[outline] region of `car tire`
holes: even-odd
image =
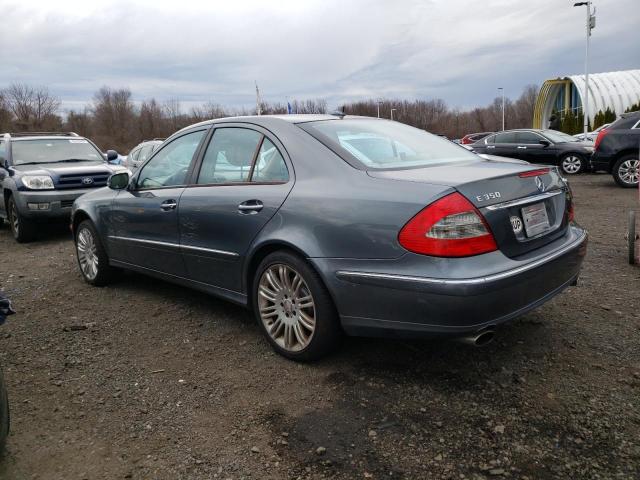
[[[95,286],[103,286],[111,283],[115,275],[116,269],[109,265],[109,259],[94,225],[90,220],[84,220],[78,226],[75,237],[76,255],[81,274],[86,282]]]
[[[560,168],[564,174],[569,175],[575,175],[580,173],[585,170],[586,163],[584,159],[581,155],[573,153],[569,153],[562,156],[560,160]]]
[[[19,243],[26,243],[31,241],[35,238],[36,230],[36,226],[34,222],[26,218],[19,213],[14,197],[10,195],[7,204],[8,219],[11,231],[15,240]]]
[[[629,264],[633,265],[635,264],[636,250],[637,235],[636,234],[636,218],[635,211],[629,211],[628,220],[628,258]]]
[[[0,368],[0,455],[4,452],[10,427],[10,413],[8,400],[8,396],[2,371]]]
[[[277,251],[264,258],[256,270],[252,284],[252,305],[257,322],[271,345],[277,353],[289,359],[302,362],[316,360],[326,355],[339,345],[342,334],[337,311],[329,293],[318,273],[302,257],[286,251]]]
[[[626,188],[638,188],[638,184],[640,173],[640,162],[639,155],[635,154],[628,154],[623,156],[615,162],[612,171],[614,179],[619,186]]]

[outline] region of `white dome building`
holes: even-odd
[[[622,113],[633,104],[640,102],[640,69],[632,70],[589,74],[589,108],[588,115],[591,125],[593,125],[595,115],[600,111],[604,112],[608,107],[617,114]],[[552,111],[556,110],[562,114],[571,111],[575,114],[581,113],[585,91],[585,75],[573,75],[554,79],[546,80],[542,85],[536,101],[533,123],[533,128],[547,128]]]

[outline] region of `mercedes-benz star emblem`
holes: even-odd
[[[546,188],[546,187],[542,180],[539,176],[535,176],[535,181],[537,188],[540,192],[544,192]]]
[[[521,232],[523,228],[523,224],[521,219],[517,216],[511,216],[510,220],[514,233],[518,234],[519,233]]]
[[[94,183],[94,182],[93,178],[89,177],[85,177],[83,178],[82,179],[82,183],[85,185],[90,185]]]

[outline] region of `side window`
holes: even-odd
[[[494,136],[495,140],[494,140],[496,144],[513,143],[517,143],[516,140],[516,136],[515,132],[502,132],[504,133],[499,133]]]
[[[150,161],[143,167],[137,181],[138,188],[155,188],[160,187],[184,185],[189,166],[200,142],[206,133],[206,129],[201,131],[192,132],[177,138],[168,144]]]
[[[147,160],[153,151],[153,147],[152,145],[143,146],[140,150],[139,158],[136,160],[139,162],[143,162]]]
[[[4,162],[4,161],[6,158],[6,145],[5,141],[1,140],[0,141],[0,162]],[[0,163],[0,166],[2,166],[2,163]]]
[[[251,180],[253,182],[286,182],[289,178],[288,171],[284,159],[274,144],[269,139],[265,138],[264,139],[257,158],[256,163]]]
[[[489,144],[494,144],[495,139],[495,135],[491,135],[487,137],[484,139],[484,143]]]
[[[539,144],[539,142],[542,138],[535,134],[531,132],[518,132],[516,135],[517,143],[524,144]]]
[[[216,129],[203,159],[197,182],[199,184],[231,183],[244,182],[248,181],[254,157],[262,137],[257,131],[241,128],[230,127]]]

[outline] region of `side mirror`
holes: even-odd
[[[129,176],[128,172],[120,172],[114,174],[109,177],[107,181],[107,185],[110,189],[117,190],[121,190],[126,189],[129,183]]]
[[[550,141],[544,139],[540,139],[542,140],[539,140],[539,143],[545,147],[547,147],[551,145]]]
[[[118,157],[118,153],[114,150],[107,150],[106,155],[107,161],[109,161],[109,162],[117,159]]]

